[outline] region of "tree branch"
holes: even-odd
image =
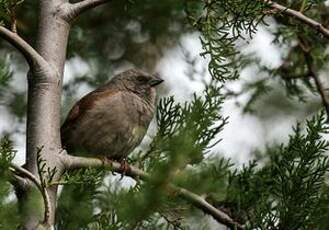
[[[171,185],[171,189],[173,189],[180,196],[186,200],[190,201],[194,206],[200,209],[205,213],[209,214],[210,215],[220,223],[225,225],[233,229],[244,229],[244,226],[239,223],[235,221],[229,216],[224,212],[216,208],[206,201],[205,199],[198,195],[183,188],[173,185]]]
[[[62,15],[65,20],[69,22],[73,20],[78,17],[78,16],[84,12],[85,12],[90,9],[92,9],[100,5],[101,5],[111,1],[109,0],[84,0],[73,4],[69,3],[64,4],[62,9],[63,11]]]
[[[270,0],[260,0],[268,4],[269,6],[283,14],[285,14],[292,17],[309,26],[313,28],[319,32],[325,37],[328,39],[329,39],[329,30],[326,28],[320,23],[308,17],[301,13],[301,12],[290,9],[284,6],[274,2]]]
[[[32,71],[38,71],[47,70],[48,67],[49,69],[49,65],[37,51],[32,48],[29,44],[16,33],[12,32],[4,27],[0,25],[0,37],[7,41],[20,51],[23,55],[28,63]]]
[[[61,154],[63,165],[68,169],[73,169],[91,167],[103,167],[112,171],[119,173],[124,173],[124,175],[137,179],[141,179],[147,181],[151,181],[151,176],[145,172],[133,166],[129,166],[128,169],[123,172],[123,168],[120,163],[114,162],[105,162],[101,160],[96,158],[92,158],[72,156],[67,154]],[[232,228],[243,229],[245,227],[235,221],[222,211],[216,208],[209,203],[202,197],[183,188],[176,186],[172,184],[169,184],[169,189],[177,194],[184,199],[192,203],[196,207],[206,213],[210,215],[220,223]]]
[[[45,208],[44,217],[43,223],[49,226],[50,226],[51,206],[50,198],[46,189],[39,180],[39,179],[35,177],[32,173],[25,169],[12,163],[10,167],[10,171],[16,175],[13,177],[17,178],[21,183],[23,178],[26,178],[34,184],[40,192],[43,198]],[[24,182],[25,184],[27,183],[25,182]]]
[[[313,58],[311,52],[311,48],[304,39],[300,36],[299,35],[298,40],[299,40],[298,45],[302,51],[304,56],[305,61],[308,71],[308,75],[313,78],[314,81],[318,92],[319,92],[322,102],[322,103],[326,110],[327,116],[327,122],[329,122],[329,98],[324,88],[323,87],[321,82],[318,76],[314,67],[314,63]]]

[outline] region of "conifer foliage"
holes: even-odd
[[[72,97],[75,85],[86,84],[93,87],[108,79],[104,73],[113,72],[120,64],[128,62],[148,66],[158,59],[152,52],[177,45],[177,38],[186,32],[198,31],[203,51],[200,55],[209,59],[208,67],[212,80],[205,83],[203,93],[194,94],[185,102],[177,103],[175,96],[164,96],[159,100],[156,113],[156,132],[146,147],[130,155],[128,161],[131,167],[126,173],[113,163],[106,164],[98,159],[73,158],[88,162],[88,167],[60,168],[67,163],[63,160],[54,167],[43,155],[44,146],[38,146],[35,164],[37,173],[30,172],[26,169],[13,163],[16,152],[12,140],[14,132],[5,134],[0,141],[0,229],[20,229],[25,217],[22,213],[23,191],[35,186],[45,206],[43,227],[54,229],[211,229],[207,216],[230,229],[275,229],[279,230],[320,229],[329,229],[329,192],[328,179],[329,163],[328,156],[329,144],[327,140],[329,105],[326,87],[319,77],[320,72],[327,71],[328,54],[325,50],[329,36],[327,12],[329,8],[324,1],[314,1],[220,0],[144,1],[111,1],[111,8],[99,8],[99,15],[78,21],[68,45],[68,60],[86,56],[84,60],[96,69],[91,76],[80,76],[63,86],[64,95]],[[221,133],[230,119],[222,114],[224,100],[246,94],[250,95],[242,112],[256,113],[265,108],[257,108],[255,101],[260,100],[275,88],[273,84],[283,86],[290,98],[296,97],[306,105],[309,93],[318,94],[322,103],[306,121],[301,121],[295,125],[291,134],[281,133],[289,138],[287,142],[267,146],[265,150],[257,150],[251,156],[256,159],[240,167],[216,150],[222,139]],[[12,0],[0,0],[0,35],[13,43],[19,39],[20,34],[34,40],[36,28],[31,26],[28,17],[37,18],[36,1],[27,2]],[[279,47],[288,47],[280,67],[266,67],[253,55],[244,55],[241,51],[261,26],[265,28],[272,19],[276,24],[275,29],[268,29]],[[19,61],[13,61],[11,54],[0,58],[0,106],[8,107],[18,122],[24,121],[25,102],[20,94],[13,92],[12,81],[13,72],[23,64]],[[243,67],[256,67],[258,73],[266,77],[254,79],[242,85],[241,91],[237,92],[226,87],[227,82],[238,80]],[[61,184],[62,188],[58,196],[53,227],[48,225],[51,202],[47,193]],[[43,75],[45,59],[32,52],[35,62],[28,62],[32,72]],[[24,46],[16,45],[26,58],[31,51]],[[8,52],[9,48],[1,39],[0,48]],[[156,26],[149,21],[156,16]],[[78,1],[72,1],[73,6],[79,6]],[[95,6],[91,5],[82,11],[90,10]],[[118,50],[113,49],[112,44],[118,44]],[[92,24],[94,31],[88,32]],[[148,52],[141,52],[146,46]],[[146,56],[136,58],[136,54]],[[72,16],[77,10],[66,16]],[[58,158],[65,156],[62,152]],[[111,50],[114,56],[108,55]],[[83,0],[87,4],[91,0]]]

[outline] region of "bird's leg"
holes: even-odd
[[[122,175],[120,179],[121,181],[122,179],[126,174],[128,171],[129,173],[130,167],[128,163],[126,158],[122,158],[124,159],[121,159],[120,164],[120,170],[122,173]]]

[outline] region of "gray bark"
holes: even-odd
[[[46,71],[42,69],[32,69],[28,75],[28,100],[27,123],[27,131],[26,168],[35,175],[38,175],[37,168],[37,153],[39,148],[43,148],[40,153],[42,158],[46,163],[46,167],[51,169],[56,167],[58,177],[64,169],[57,155],[61,152],[60,133],[60,112],[63,72],[66,56],[66,50],[70,26],[60,15],[60,6],[67,1],[43,0],[40,2],[38,31],[36,45],[36,50],[50,65],[50,71]],[[26,211],[26,216],[24,226],[25,229],[34,229],[40,221],[40,214],[35,212],[35,209],[31,212],[29,207],[21,209]],[[49,224],[53,226],[55,219],[55,213],[57,194],[57,186],[53,186],[47,189],[51,203]],[[33,196],[34,192],[26,191],[25,197]],[[34,199],[42,200],[41,196]],[[35,202],[39,204],[43,202]]]

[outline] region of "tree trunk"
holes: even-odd
[[[41,148],[40,155],[46,164],[46,168],[52,169],[56,167],[57,177],[62,173],[63,167],[57,155],[61,152],[60,131],[60,109],[61,101],[62,83],[66,53],[66,49],[70,26],[59,14],[60,5],[68,1],[58,0],[41,0],[39,10],[39,21],[36,45],[36,49],[41,56],[50,64],[52,71],[35,70],[28,74],[28,100],[27,123],[27,131],[26,168],[35,175],[38,175],[37,158],[37,153]],[[44,209],[42,199],[40,195],[33,191],[27,191],[21,197],[20,201],[25,221],[24,226],[25,229],[34,229],[42,220],[41,215]],[[49,225],[53,225],[55,220],[55,211],[57,195],[57,187],[53,186],[47,189],[50,198],[51,208]],[[32,201],[32,205],[28,201]]]

